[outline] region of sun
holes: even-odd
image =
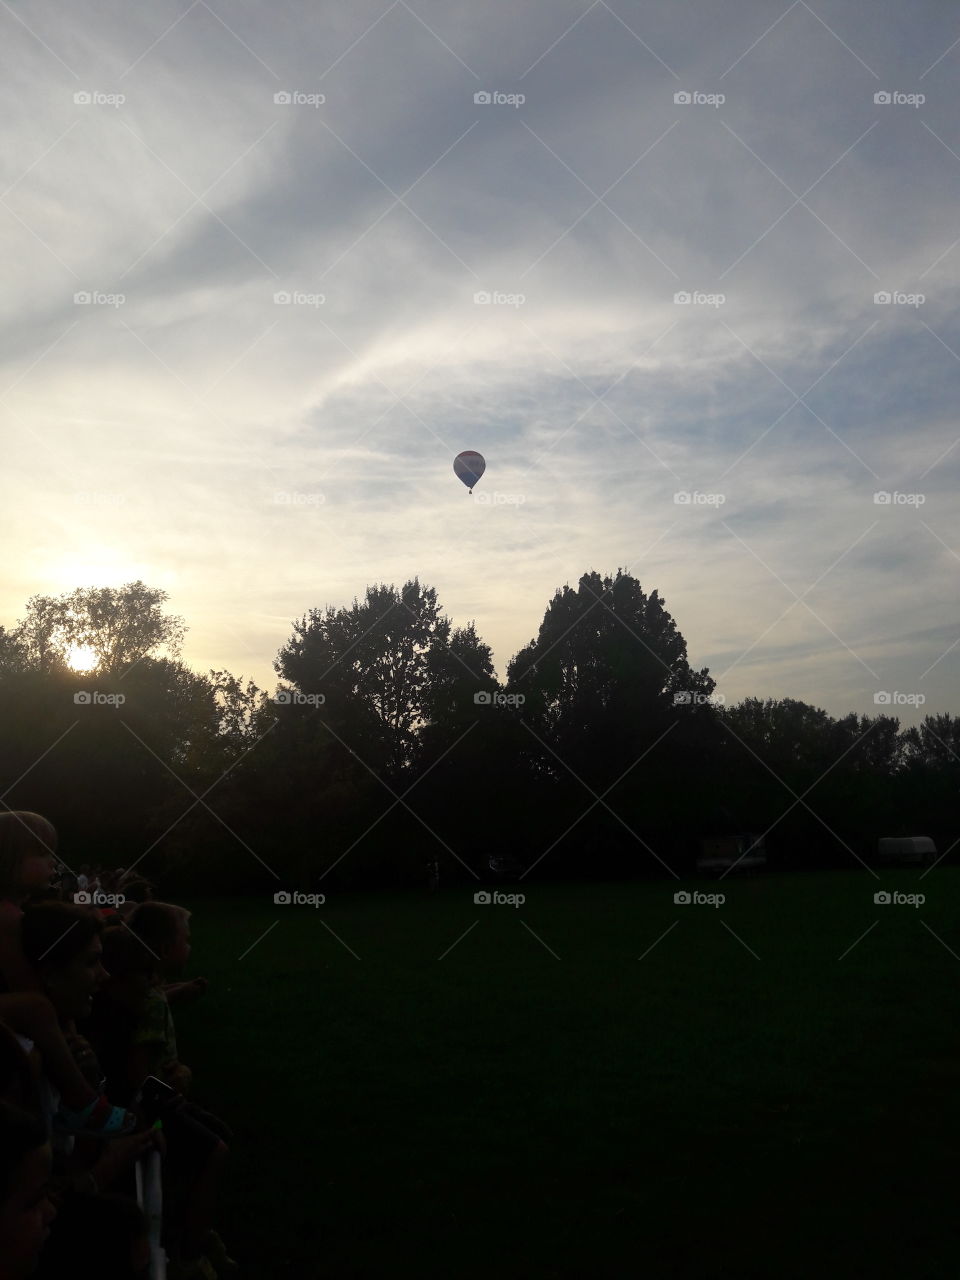
[[[77,672],[87,672],[92,670],[97,666],[98,658],[96,651],[91,646],[72,645],[69,649],[67,655],[67,662],[71,669]]]

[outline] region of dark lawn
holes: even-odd
[[[195,1070],[195,1095],[230,1122],[236,1133],[222,1232],[250,1277],[711,1276],[955,1276],[960,1262],[957,1222],[960,1037],[958,1030],[960,872],[940,867],[920,881],[920,872],[883,873],[882,887],[927,894],[923,907],[873,905],[878,882],[863,871],[696,882],[701,891],[727,894],[723,907],[673,905],[675,883],[503,886],[528,895],[524,907],[474,906],[472,890],[332,898],[320,909],[248,900],[194,901],[192,972],[211,979],[206,999],[176,1014],[181,1056]]]

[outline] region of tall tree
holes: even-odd
[[[558,752],[589,764],[599,748],[604,756],[621,755],[642,746],[674,719],[675,694],[687,700],[685,707],[695,716],[716,687],[706,668],[696,671],[689,666],[685,641],[656,590],[647,597],[637,579],[620,569],[614,578],[593,572],[582,575],[576,591],[567,586],[558,590],[549,605],[538,635],[508,665],[507,689],[525,695],[524,716],[542,727]]]
[[[926,715],[919,726],[911,726],[903,733],[903,744],[907,762],[911,768],[926,768],[935,771],[955,772],[960,764],[960,716],[952,717],[949,713]]]
[[[66,669],[69,646],[67,636],[64,599],[59,597],[38,596],[30,597],[27,603],[27,614],[9,634],[8,653],[18,650],[27,667],[35,671],[46,673]]]
[[[363,604],[355,599],[352,608],[313,610],[294,625],[294,635],[278,655],[274,669],[302,695],[323,695],[327,721],[345,731],[351,748],[364,756],[374,768],[382,763],[393,774],[402,773],[414,760],[417,729],[429,716],[432,678],[430,654],[449,643],[450,623],[441,613],[435,588],[423,588],[416,577],[399,591],[393,585],[368,586]]]
[[[97,670],[116,675],[141,659],[165,650],[172,657],[179,655],[185,630],[183,619],[164,613],[163,606],[169,596],[165,591],[147,586],[140,580],[118,588],[104,587],[81,588],[55,597],[38,595],[28,599],[26,616],[12,634],[25,648],[31,666],[40,670],[52,670],[67,665],[70,653],[75,646],[91,649],[95,656]]]
[[[693,670],[688,661],[685,641],[656,590],[647,596],[637,579],[620,569],[614,578],[584,573],[576,590],[567,586],[555,592],[537,636],[508,665],[507,691],[525,698],[519,717],[527,732],[524,762],[538,783],[541,850],[562,839],[563,847],[551,853],[551,872],[589,867],[595,874],[619,874],[624,868],[657,870],[657,863],[675,863],[683,824],[689,817],[691,792],[695,785],[693,745],[711,723],[714,711],[708,700],[716,685],[706,669]],[[553,797],[542,794],[547,782],[554,786]]]

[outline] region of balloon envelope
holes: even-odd
[[[485,460],[482,455],[477,452],[468,450],[458,454],[453,463],[454,470],[459,479],[472,491],[472,487],[478,482],[485,470]]]

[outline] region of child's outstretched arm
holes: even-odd
[[[207,991],[208,983],[206,979],[199,977],[188,981],[166,984],[163,989],[169,1004],[182,1003],[187,1003],[197,999]]]

